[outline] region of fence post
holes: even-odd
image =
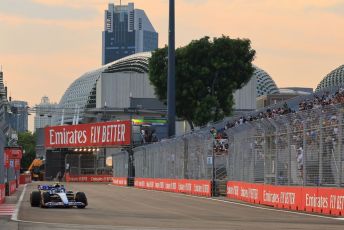
[[[188,175],[187,171],[188,165],[188,138],[187,140],[186,136],[183,137],[184,143],[184,160],[183,164],[184,162],[183,167],[183,178],[188,179]]]
[[[341,111],[339,111],[338,116],[338,141],[338,158],[339,162],[338,183],[338,187],[341,187],[342,183],[342,155],[342,133],[343,135],[342,128],[342,123],[343,115]]]
[[[268,156],[267,152],[268,146],[267,147],[268,143],[266,135],[266,131],[265,129],[263,133],[264,137],[264,149],[263,147],[264,153],[264,184],[268,182],[267,179],[266,174],[267,176],[267,172],[266,167],[267,163],[266,161]]]
[[[83,155],[79,154],[78,159],[78,175],[81,175],[81,156]]]
[[[144,148],[142,148],[142,163],[141,161],[142,167],[141,165],[142,169],[142,175],[139,176],[143,177],[141,176],[146,177],[147,177],[147,176],[149,173],[148,169],[148,165],[147,161],[148,162],[146,153],[146,149]],[[137,162],[136,160],[135,162]]]
[[[307,185],[307,149],[306,144],[307,146],[306,135],[306,120],[304,120],[303,123],[303,186]]]
[[[277,145],[278,143],[278,136],[279,138],[278,131],[279,133],[278,127],[274,125],[276,130],[275,132],[274,143],[273,142],[272,145],[274,144],[275,148],[275,163],[274,161],[275,169],[275,185],[279,185],[278,184],[279,177],[278,172],[279,174],[278,170],[278,166],[279,150]]]
[[[244,152],[241,152],[241,163],[242,167],[240,168],[242,168],[241,172],[241,176],[240,181],[244,181],[244,172],[245,168],[244,165],[245,167],[244,162]],[[241,145],[242,143],[242,138],[241,140]]]
[[[67,169],[67,165],[68,161],[67,159],[69,155],[69,154],[66,154],[64,158],[64,161],[65,173],[63,174],[70,173],[69,170],[70,165]],[[0,182],[1,184],[1,180]]]
[[[320,151],[319,152],[319,179],[318,184],[321,185],[323,180],[323,157],[324,153],[323,140],[323,116],[320,116],[319,123],[319,136],[320,140],[319,147]]]
[[[253,166],[252,168],[253,170],[251,183],[255,183],[256,181],[256,159],[257,153],[256,155],[255,141],[257,140],[256,136],[256,132],[255,135],[252,135],[252,140],[251,138],[250,146],[252,154],[251,155],[253,158]]]
[[[94,159],[93,163],[94,161],[94,170],[96,176],[98,173],[97,167],[98,163],[98,159],[97,156],[94,156],[93,160]]]
[[[216,184],[215,184],[216,182],[215,181],[216,177],[215,172],[216,174],[215,169],[215,152],[213,147],[212,150],[212,196],[216,196],[217,195],[216,192]],[[215,139],[214,141],[213,139],[213,145],[214,143]]]
[[[288,154],[288,173],[287,171],[288,175],[288,186],[292,185],[291,184],[291,158],[292,160],[291,155],[291,131],[290,126],[287,125],[286,130],[287,134],[287,138]]]

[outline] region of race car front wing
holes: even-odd
[[[66,207],[81,206],[85,206],[85,203],[81,202],[70,202],[66,203],[62,202],[48,202],[44,204],[44,206],[49,207]]]

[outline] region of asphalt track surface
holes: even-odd
[[[221,200],[215,200],[165,192],[161,192],[114,186],[105,184],[96,184],[72,183],[66,184],[68,190],[85,192],[88,198],[89,204],[85,209],[69,208],[71,209],[54,208],[45,209],[30,207],[29,194],[38,185],[34,183],[27,185],[18,213],[17,222],[7,222],[8,229],[104,229],[200,229],[265,229],[313,229],[344,229],[344,220],[333,219],[287,212],[252,207]],[[5,224],[0,221],[0,229],[7,229]]]

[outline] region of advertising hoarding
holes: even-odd
[[[130,145],[131,131],[131,121],[112,121],[110,122],[94,123],[75,125],[56,126],[50,127],[45,128],[45,148],[59,148],[82,147],[100,147],[115,146]]]

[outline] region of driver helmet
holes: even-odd
[[[53,186],[53,187],[58,188],[62,187],[61,186],[59,183],[55,183]]]

